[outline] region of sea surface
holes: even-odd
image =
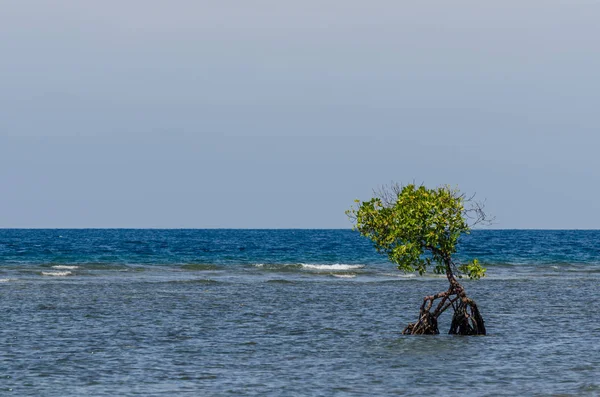
[[[443,276],[404,274],[375,252],[370,242],[351,230],[26,230],[0,229],[0,395],[37,396],[152,396],[157,395],[224,396],[360,396],[424,395],[503,396],[595,396],[600,395],[600,231],[480,230],[462,238],[457,258],[463,261],[477,257],[488,268],[487,277],[478,281],[463,281],[468,293],[476,300],[486,322],[488,336],[466,337],[447,335],[450,313],[442,315],[439,336],[402,336],[404,325],[416,320],[422,297],[448,288]]]

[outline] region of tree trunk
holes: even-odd
[[[467,295],[464,288],[457,280],[452,271],[450,259],[446,259],[446,275],[450,285],[448,290],[434,295],[424,297],[423,303],[421,307],[419,318],[416,323],[411,323],[403,330],[403,334],[410,335],[439,334],[439,330],[437,324],[437,319],[444,311],[450,307],[454,310],[449,334],[466,335],[485,335],[486,331],[483,319],[474,300],[470,299]],[[441,299],[433,312],[431,311],[434,301]]]

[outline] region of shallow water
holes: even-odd
[[[3,322],[0,328],[0,393],[37,396],[92,395],[417,395],[596,395],[600,394],[600,329],[598,296],[600,276],[598,232],[483,231],[472,234],[461,247],[460,257],[476,255],[488,265],[488,278],[464,284],[485,317],[488,337],[432,336],[412,337],[399,334],[407,322],[415,321],[422,296],[447,289],[444,278],[403,275],[373,253],[369,243],[346,231],[2,231],[0,237],[0,302]],[[448,315],[440,323],[442,333],[450,327]]]

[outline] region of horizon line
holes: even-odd
[[[319,227],[315,228],[297,227],[285,227],[281,228],[263,227],[177,227],[0,227],[0,230],[351,230],[353,228],[331,228]],[[483,231],[487,230],[496,231],[513,231],[517,230],[522,231],[600,231],[600,228],[595,229],[591,228],[475,228],[471,231]]]

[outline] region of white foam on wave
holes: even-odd
[[[5,278],[7,279],[0,279],[0,282],[8,282],[12,279]]]
[[[364,265],[337,264],[305,264],[301,264],[302,268],[314,270],[335,271],[344,271],[360,269],[364,268]]]
[[[79,266],[69,265],[55,265],[51,267],[55,269],[63,269],[70,270],[74,270],[79,268]]]
[[[332,274],[333,277],[340,278],[356,278],[356,274]]]
[[[386,276],[400,278],[415,278],[418,276],[414,273],[385,273],[384,275]]]
[[[42,272],[42,275],[45,276],[63,277],[68,276],[72,274],[72,272],[68,271],[64,271],[62,272]]]

